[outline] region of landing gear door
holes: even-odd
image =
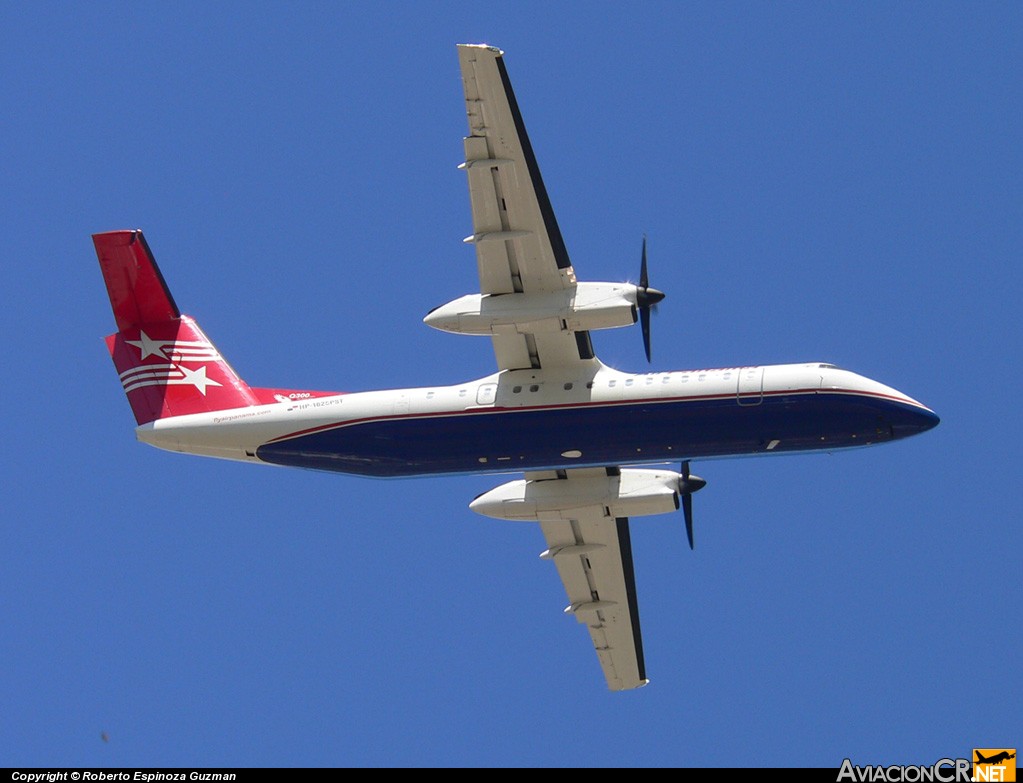
[[[744,367],[739,370],[737,385],[737,401],[740,406],[752,406],[759,405],[763,398],[763,383],[764,367]]]

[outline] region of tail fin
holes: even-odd
[[[247,384],[240,379],[193,320],[178,310],[141,230],[95,233],[93,240],[110,299],[118,331],[105,339],[137,422],[141,425],[160,418],[257,405],[259,401]]]

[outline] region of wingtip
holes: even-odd
[[[465,49],[481,49],[490,51],[496,54],[498,57],[503,56],[504,51],[497,47],[481,43],[470,44],[472,43],[464,43],[462,44],[457,44],[458,48]]]
[[[609,681],[608,686],[609,690],[613,692],[625,692],[637,690],[644,687],[649,684],[650,680],[644,677],[635,682],[635,684],[626,684],[621,681],[613,684]]]
[[[129,244],[133,241],[135,237],[142,234],[142,229],[137,228],[133,229],[120,229],[94,233],[90,235],[94,242],[110,241],[115,242],[121,240],[120,244]]]

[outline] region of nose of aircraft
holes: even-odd
[[[939,416],[927,408],[912,406],[906,406],[891,417],[891,425],[894,438],[904,438],[924,432],[937,426],[940,421]]]

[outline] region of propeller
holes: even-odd
[[[665,298],[664,293],[649,286],[647,264],[647,240],[644,234],[642,245],[640,280],[637,289],[636,302],[639,313],[646,357],[649,363],[651,359],[650,334],[650,309]]]
[[[690,548],[694,550],[692,503],[692,494],[703,488],[707,482],[703,479],[690,473],[689,460],[681,462],[681,478],[679,482],[679,492],[681,497],[687,535]]]

